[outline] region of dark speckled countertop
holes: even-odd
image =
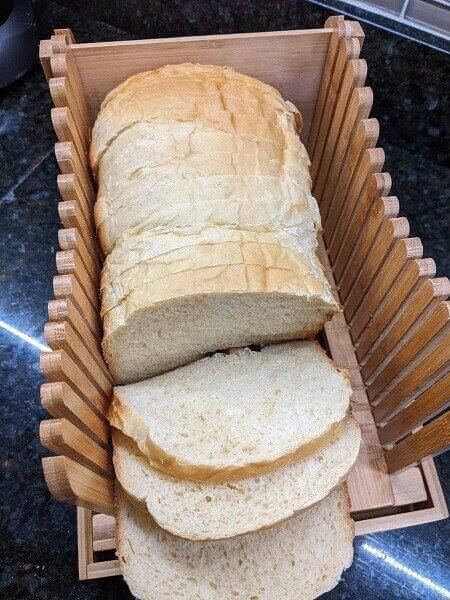
[[[53,153],[54,135],[49,117],[51,103],[46,82],[38,65],[15,83],[0,92],[0,337],[1,375],[0,381],[2,440],[0,449],[1,503],[0,595],[6,598],[61,600],[131,598],[120,578],[79,583],[76,571],[75,509],[54,500],[46,490],[39,461],[46,454],[38,440],[38,424],[45,414],[39,403],[39,345],[44,343],[42,334],[46,316],[46,301],[51,297],[58,226],[56,177],[57,169]],[[369,64],[368,84],[376,90],[373,114],[381,123],[380,145],[387,151],[386,169],[393,175],[393,193],[399,195],[402,213],[410,219],[412,234],[422,237],[425,255],[435,258],[440,276],[448,273],[448,248],[447,217],[449,178],[447,159],[448,141],[444,127],[448,117],[448,57],[431,49],[365,25],[366,38],[363,53]],[[47,37],[55,27],[71,27],[78,41],[90,41],[316,27],[321,27],[329,13],[304,1],[243,0],[227,2],[120,0],[61,0],[60,4],[37,1],[36,11],[42,37]],[[340,584],[326,598],[390,600],[449,598],[448,552],[449,520],[356,539],[354,564],[344,575]],[[449,459],[441,456],[436,462],[446,495],[449,499]],[[30,337],[24,340],[5,330],[8,325]]]

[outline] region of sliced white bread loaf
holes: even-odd
[[[320,501],[344,479],[356,460],[360,444],[360,430],[353,419],[349,419],[342,433],[325,448],[304,460],[262,475],[229,482],[218,483],[198,482],[176,479],[155,468],[147,457],[141,453],[134,442],[117,429],[112,430],[114,468],[117,479],[131,500],[142,508],[146,508],[160,526],[175,535],[193,540],[206,540],[226,538],[270,527],[310,507]]]
[[[249,534],[232,539],[198,542],[178,538],[158,527],[147,512],[141,510],[128,501],[121,491],[117,489],[117,554],[123,575],[135,597],[141,600],[171,600],[183,598],[207,600],[242,599],[275,600],[311,600],[330,590],[338,584],[342,571],[350,566],[353,554],[354,525],[349,516],[349,504],[346,488],[342,485],[319,504],[307,512],[266,531]]]
[[[294,113],[276,90],[267,85],[227,68],[204,65],[183,64],[173,65],[131,77],[108,95],[103,103],[92,132],[91,162],[94,172],[98,171],[99,189],[95,213],[101,244],[106,253],[110,252],[119,236],[145,220],[148,226],[168,231],[212,225],[226,225],[252,229],[268,230],[298,226],[312,232],[320,220],[316,203],[310,194],[309,158],[297,135]]]
[[[351,390],[347,375],[337,370],[318,343],[311,341],[304,341],[268,346],[258,352],[245,348],[230,354],[218,353],[154,378],[135,384],[115,388],[108,415],[111,424],[133,439],[141,451],[165,472],[180,477],[196,480],[222,481],[262,473],[309,456],[330,442],[347,415]]]

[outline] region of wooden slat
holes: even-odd
[[[109,478],[114,478],[114,474],[111,457],[110,453],[95,443],[92,439],[77,428],[67,420],[63,419],[57,419],[43,420],[40,424],[40,439],[43,446],[56,453],[60,453],[100,475]]]
[[[95,511],[114,515],[114,482],[110,479],[103,477],[65,456],[53,456],[42,459],[45,480],[50,491],[57,499]]]
[[[48,302],[48,313],[51,321],[68,321],[79,338],[87,348],[93,358],[104,372],[105,376],[110,377],[109,371],[106,367],[103,357],[99,339],[93,335],[82,315],[72,301],[67,299],[59,299]]]
[[[410,313],[406,306],[410,306],[410,295],[418,295],[418,300],[422,306],[428,303],[427,299],[439,294],[440,280],[428,279],[434,276],[436,272],[436,265],[432,259],[420,259],[410,261],[397,279],[394,293],[387,296],[376,312],[373,319],[367,324],[359,339],[355,342],[356,353],[361,365],[367,361],[366,355],[372,347],[382,340],[391,326],[399,319],[407,321]],[[410,325],[406,323],[406,326],[398,325],[407,329]],[[399,310],[405,302],[405,307]]]
[[[85,246],[91,257],[95,262],[99,262],[99,257],[100,255],[98,250],[92,223],[88,220],[86,218],[79,205],[71,201],[68,202],[64,201],[58,203],[58,214],[65,228],[70,229],[75,229],[82,238]]]
[[[54,35],[60,35],[64,36],[66,44],[68,45],[77,43],[75,41],[75,39],[73,33],[70,28],[64,28],[60,29],[55,29],[54,31]]]
[[[62,142],[72,142],[74,145],[83,164],[88,166],[89,140],[87,131],[83,129],[81,124],[77,126],[71,110],[67,105],[63,107],[56,107],[51,109],[51,118],[54,129],[59,141]]]
[[[101,514],[97,514],[93,516],[92,524],[93,538],[93,546],[96,551],[115,549],[116,535],[116,522],[115,518],[108,515]]]
[[[108,409],[110,398],[107,394],[99,391],[79,367],[64,350],[60,350],[41,354],[40,361],[42,371],[49,381],[54,382],[66,382],[99,416],[103,417]]]
[[[42,384],[40,392],[42,405],[54,418],[64,418],[72,422],[73,424],[106,450],[109,446],[110,427],[108,423],[105,419],[98,416],[81,396],[77,395],[75,391],[67,384],[63,382],[57,382]]]
[[[68,251],[58,251],[55,257],[57,270],[60,275],[69,275],[73,274],[75,276],[89,301],[95,311],[99,311],[99,274],[97,273],[95,278],[93,281],[85,268],[78,251],[70,250]]]
[[[428,345],[433,340],[445,329],[449,329],[448,326],[450,319],[450,305],[445,302],[440,302],[426,315],[424,320],[404,338],[395,351],[387,355],[380,367],[376,370],[372,377],[367,383],[367,388],[369,399],[373,400],[406,368],[412,363],[413,359],[421,353]]]
[[[44,334],[47,341],[52,350],[64,350],[78,365],[97,388],[106,395],[112,394],[112,379],[108,372],[106,365],[101,359],[101,357],[96,356],[96,360],[92,360],[93,356],[94,350],[89,351],[85,343],[74,331],[69,322],[65,321],[47,322],[44,328]],[[100,360],[103,366],[99,365]]]
[[[402,410],[395,415],[385,426],[379,429],[380,442],[384,445],[392,444],[397,441],[417,427],[421,425],[449,407],[450,403],[450,373],[447,373],[416,398]]]
[[[427,457],[433,456],[446,450],[450,445],[450,411],[447,412],[407,437],[385,453],[387,463],[389,472],[395,472]]]
[[[332,358],[337,366],[347,371],[351,381],[353,392],[351,400],[352,413],[360,425],[362,432],[362,444],[358,460],[349,475],[348,482],[353,511],[383,507],[392,505],[394,501],[392,488],[384,460],[384,454],[378,439],[378,435],[359,368],[343,314],[337,314],[324,327]],[[319,257],[324,267],[325,274],[334,288],[333,277],[322,241],[319,242]]]
[[[330,16],[324,27],[330,28],[334,30],[331,35],[321,78],[320,85],[316,101],[307,145],[309,154],[312,157],[313,156],[318,133],[333,72],[336,60],[339,41],[345,34],[344,16]]]
[[[360,44],[357,38],[348,38],[344,37],[339,40],[336,60],[334,66],[333,73],[327,94],[326,99],[313,154],[311,158],[311,175],[314,182],[319,170],[321,159],[335,111],[337,100],[343,81],[346,68],[348,61],[359,58]]]
[[[78,505],[77,510],[77,537],[78,559],[78,574],[80,580],[87,580],[87,566],[93,562],[94,558],[93,537],[92,533],[93,525],[93,512]]]
[[[87,570],[87,578],[90,580],[101,578],[117,576],[121,575],[121,571],[118,560],[109,560],[111,561],[95,562],[88,565]]]
[[[409,233],[409,224],[406,218],[400,217],[398,218],[384,220],[376,234],[373,244],[369,248],[363,262],[359,263],[358,271],[354,272],[347,271],[345,276],[340,283],[340,297],[342,302],[344,302],[344,310],[347,320],[349,322],[362,299],[366,290],[370,285],[384,261],[396,238],[408,237]]]
[[[69,275],[58,275],[53,278],[53,286],[54,294],[56,299],[69,299],[74,303],[85,320],[89,328],[95,337],[99,338],[100,334],[99,317],[80,285],[74,274]]]
[[[425,501],[428,499],[427,491],[425,487],[422,474],[420,470],[417,466],[413,466],[396,473],[391,474],[390,478],[392,485],[394,496],[394,506],[402,506]]]
[[[346,68],[344,78],[338,98],[334,117],[332,121],[328,137],[327,143],[324,149],[317,175],[314,190],[315,197],[321,198],[324,188],[330,165],[335,152],[335,148],[344,119],[347,112],[354,89],[360,87],[364,86],[367,73],[367,63],[363,60],[350,60]]]
[[[354,140],[350,142],[346,156],[346,164],[342,167],[334,197],[334,201],[331,205],[325,219],[324,230],[324,239],[329,251],[331,261],[335,260],[343,233],[359,198],[364,193],[368,186],[372,175],[381,170],[385,159],[384,150],[374,147],[378,138],[379,127],[376,119],[365,119],[357,124]]]
[[[349,140],[353,138],[353,133],[360,120],[367,118],[371,111],[373,100],[373,93],[370,87],[354,88],[346,114],[344,115],[334,153],[327,175],[326,181],[322,195],[318,200],[320,206],[322,218],[325,223],[330,207],[333,204],[339,182],[341,178],[341,172],[343,168],[347,172],[348,161],[347,160],[347,154],[349,147]],[[344,184],[339,187],[342,189]]]
[[[436,285],[434,280],[426,280],[408,300],[399,312],[397,318],[390,321],[388,329],[384,335],[379,335],[377,342],[374,348],[365,358],[362,369],[363,378],[367,380],[378,366],[401,341],[409,330],[412,331],[420,325],[420,318],[426,318],[424,311],[429,312],[440,301],[447,298],[447,293],[442,294],[442,286]]]
[[[375,203],[383,197],[387,196],[390,191],[392,182],[389,173],[374,173],[369,179],[362,195],[354,210],[351,221],[349,223],[336,257],[333,262],[333,270],[336,280],[339,281],[348,259],[355,244],[360,235],[367,218]],[[394,217],[398,215],[398,200],[396,206],[392,206],[389,216]]]
[[[63,200],[75,202],[83,212],[86,219],[93,226],[93,207],[95,200],[95,195],[87,196],[76,174],[72,172],[67,173],[59,174],[57,178],[57,182],[58,188]]]
[[[81,135],[84,135],[88,141],[90,127],[89,116],[85,111],[85,107],[78,100],[74,93],[68,77],[54,77],[49,80],[49,87],[51,96],[55,107],[69,107],[73,115],[78,128]]]
[[[411,396],[416,392],[420,393],[422,387],[426,389],[428,380],[438,379],[448,371],[448,365],[450,358],[450,335],[447,334],[429,349],[424,357],[420,357],[420,360],[412,362],[410,370],[399,380],[391,390],[382,397],[378,399],[376,404],[372,410],[376,422],[380,423],[384,423],[392,414],[396,413],[406,405],[412,399]]]
[[[394,293],[395,289],[395,283],[401,271],[410,259],[420,259],[423,253],[423,247],[419,238],[407,238],[395,241],[389,253],[362,300],[349,322],[350,326],[350,331],[353,341],[357,339],[384,298],[387,294]]]
[[[67,228],[58,230],[58,241],[62,250],[76,250],[80,255],[86,269],[93,277],[98,277],[101,268],[98,256],[95,252],[90,251],[89,247],[87,247],[83,237],[79,231],[75,228]]]
[[[53,52],[51,40],[41,40],[39,47],[39,57],[44,74],[47,80],[50,80],[53,74],[50,62],[50,58]]]
[[[83,163],[78,154],[75,145],[71,142],[57,142],[55,145],[55,156],[60,169],[63,174],[75,174],[79,181],[84,194],[92,206],[95,200],[95,194],[91,179],[90,173],[87,166]]]

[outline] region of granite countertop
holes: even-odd
[[[51,296],[58,228],[56,176],[58,171],[52,150],[55,139],[49,116],[51,101],[42,71],[38,65],[0,93],[0,335],[1,375],[0,383],[2,436],[0,472],[1,480],[1,556],[0,591],[4,597],[56,600],[132,598],[120,578],[79,583],[77,579],[75,510],[51,497],[43,480],[40,459],[47,454],[38,440],[39,420],[47,417],[39,402],[39,349],[42,344],[47,301]],[[425,255],[435,258],[439,276],[448,273],[448,238],[446,218],[449,184],[445,125],[448,112],[447,55],[365,25],[366,39],[362,55],[369,61],[368,84],[376,90],[372,115],[380,120],[381,130],[380,144],[387,152],[385,169],[393,175],[393,193],[400,197],[401,213],[410,219],[412,234],[422,237]],[[78,41],[93,41],[313,27],[320,27],[330,13],[304,1],[260,2],[253,0],[209,3],[173,1],[169,11],[164,2],[143,0],[84,2],[80,0],[63,0],[59,3],[37,1],[36,10],[42,37],[48,37],[55,27],[71,27]],[[407,599],[450,597],[446,545],[450,533],[447,521],[358,538],[355,543],[355,561],[338,586],[327,598]],[[446,496],[450,498],[448,458],[440,456],[436,461]],[[15,333],[7,332],[7,326],[17,329]],[[27,335],[21,340],[17,331]]]

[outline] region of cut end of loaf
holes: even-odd
[[[105,337],[103,344],[104,355],[116,383],[121,385],[140,381],[171,370],[215,351],[232,347],[273,343],[298,339],[306,339],[314,337],[323,324],[339,310],[337,305],[317,296],[309,297],[278,293],[240,293],[191,296],[157,304],[151,307],[138,310],[128,317],[125,324],[118,327]]]

